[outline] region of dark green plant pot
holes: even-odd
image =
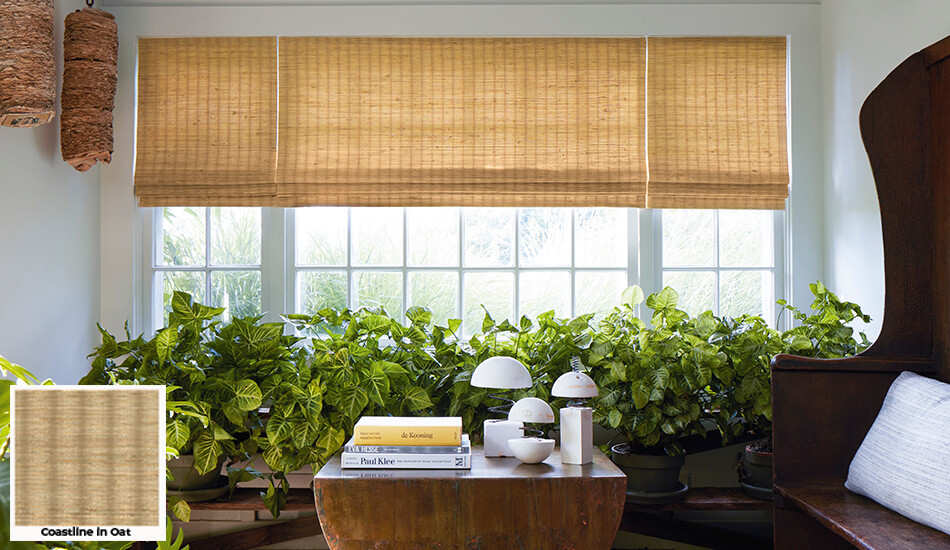
[[[747,475],[744,481],[749,484],[758,487],[772,489],[773,471],[773,453],[769,452],[765,453],[752,450],[750,446],[746,446],[744,453],[745,467]]]
[[[194,467],[194,455],[182,455],[181,457],[167,461],[168,468],[174,478],[166,480],[167,489],[178,491],[189,491],[213,488],[218,485],[221,467],[226,459],[224,455],[220,456],[217,467],[208,473],[200,474]]]
[[[685,456],[655,456],[631,454],[621,452],[617,450],[623,444],[618,444],[611,448],[613,462],[627,475],[627,483],[628,491],[640,493],[671,493],[682,488],[679,478],[680,471],[685,462]]]

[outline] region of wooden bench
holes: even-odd
[[[950,536],[914,522],[842,487],[851,461],[876,416],[891,383],[904,370],[950,382],[950,36],[905,60],[869,95],[860,114],[861,131],[875,179],[880,204],[884,245],[885,303],[881,333],[873,346],[857,357],[823,360],[781,355],[774,359],[772,369],[774,440],[775,546],[778,550],[807,548],[922,549],[950,548]]]

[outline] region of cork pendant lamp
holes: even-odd
[[[92,1],[87,0],[88,7],[70,14],[66,17],[64,35],[64,69],[61,102],[61,147],[63,159],[80,172],[84,172],[99,162],[110,163],[113,150],[113,111],[117,79],[117,58],[118,50],[117,27],[114,16],[107,12],[92,7]]]

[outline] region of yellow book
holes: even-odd
[[[354,445],[391,445],[414,446],[457,446],[461,445],[462,425],[461,417],[398,417],[364,416],[359,419],[354,428]]]

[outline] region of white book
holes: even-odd
[[[471,453],[446,453],[442,454],[422,453],[358,453],[342,452],[341,468],[372,469],[471,469]]]
[[[344,452],[357,454],[366,453],[376,454],[381,453],[410,454],[417,454],[421,453],[430,454],[465,454],[471,452],[471,446],[468,434],[462,433],[461,445],[457,446],[421,446],[399,445],[388,446],[382,445],[356,445],[353,437],[342,447]]]

